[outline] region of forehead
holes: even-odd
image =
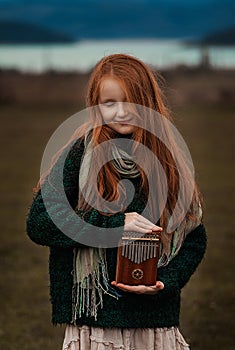
[[[123,90],[121,85],[118,80],[114,79],[115,78],[107,77],[109,78],[104,78],[101,82],[99,92],[99,96],[100,100],[104,100],[111,99],[117,100],[125,98],[125,93]]]

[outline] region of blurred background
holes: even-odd
[[[93,66],[100,59],[108,54],[121,52],[131,54],[141,59],[159,73],[159,83],[166,96],[176,124],[190,150],[194,163],[197,181],[205,200],[204,219],[209,238],[206,256],[182,294],[181,331],[194,350],[234,349],[233,316],[235,312],[234,301],[234,203],[235,190],[234,179],[235,119],[234,115],[235,69],[235,2],[231,0],[177,0],[121,0],[117,1],[97,0],[26,0],[0,0],[0,102],[1,124],[1,219],[2,225],[0,251],[0,347],[6,350],[50,350],[61,349],[65,326],[53,327],[50,322],[51,308],[49,299],[48,248],[39,246],[30,241],[25,232],[25,219],[33,197],[32,190],[39,178],[40,163],[46,145],[51,135],[62,122],[85,107],[86,86]]]

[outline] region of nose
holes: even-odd
[[[120,117],[125,117],[127,113],[125,108],[125,104],[124,106],[123,102],[118,102],[117,105],[117,116]]]

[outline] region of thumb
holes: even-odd
[[[161,290],[164,289],[164,283],[160,281],[157,281],[156,283],[156,287]]]

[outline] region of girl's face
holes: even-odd
[[[103,79],[100,86],[100,92],[98,102],[100,105],[100,110],[104,121],[110,127],[117,132],[123,134],[127,134],[132,133],[138,128],[134,125],[128,124],[132,122],[134,117],[128,110],[128,104],[122,103],[126,101],[126,97],[124,92],[119,82],[113,78],[109,77]]]

